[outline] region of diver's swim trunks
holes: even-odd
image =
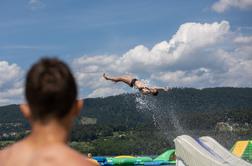
[[[130,87],[132,87],[136,84],[134,83],[138,80],[136,78],[132,79],[132,80],[130,84]]]

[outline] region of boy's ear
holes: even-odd
[[[84,100],[77,100],[77,106],[78,114],[79,114],[84,105]]]
[[[74,105],[73,108],[72,112],[74,115],[75,116],[79,115],[80,112],[83,107],[84,103],[84,101],[82,100],[76,100]]]
[[[28,104],[20,104],[19,108],[20,106],[20,110],[25,118],[29,120],[31,119],[31,112],[30,108]]]

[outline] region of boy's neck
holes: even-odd
[[[35,146],[42,146],[46,145],[47,146],[51,144],[64,144],[67,142],[68,136],[68,128],[56,121],[50,121],[45,124],[37,122],[36,122],[32,124],[32,130],[31,134],[27,137],[27,140]]]

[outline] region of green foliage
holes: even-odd
[[[0,141],[0,149],[4,149],[3,148],[8,146],[14,143],[16,141]]]
[[[80,153],[87,154],[92,151],[93,151],[94,147],[88,142],[79,142],[73,141],[75,142],[70,142],[69,145],[71,147],[80,152]]]
[[[227,147],[230,147],[236,139],[251,137],[251,131],[252,119],[252,88],[209,88],[200,90],[191,88],[175,88],[168,92],[163,92],[156,96],[140,96],[140,94],[125,94],[103,98],[85,99],[85,105],[79,116],[75,122],[70,136],[71,146],[81,152],[86,153],[90,152],[99,155],[136,154],[159,154],[167,148],[173,146],[173,139],[178,135],[185,134],[189,134],[193,136],[209,135],[215,138]],[[30,127],[28,123],[23,117],[19,110],[18,104],[0,107],[0,141],[9,140],[19,140],[29,133]],[[219,122],[224,122],[230,124],[234,124],[239,127],[232,131],[219,131],[214,129]],[[142,105],[139,100],[143,101]]]

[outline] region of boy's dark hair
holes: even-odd
[[[63,62],[56,58],[43,58],[33,65],[27,74],[25,86],[25,95],[28,103],[31,109],[32,119],[37,120],[44,121],[52,117],[55,118],[61,118],[68,114],[74,103],[77,97],[77,88],[75,80],[68,66]]]

